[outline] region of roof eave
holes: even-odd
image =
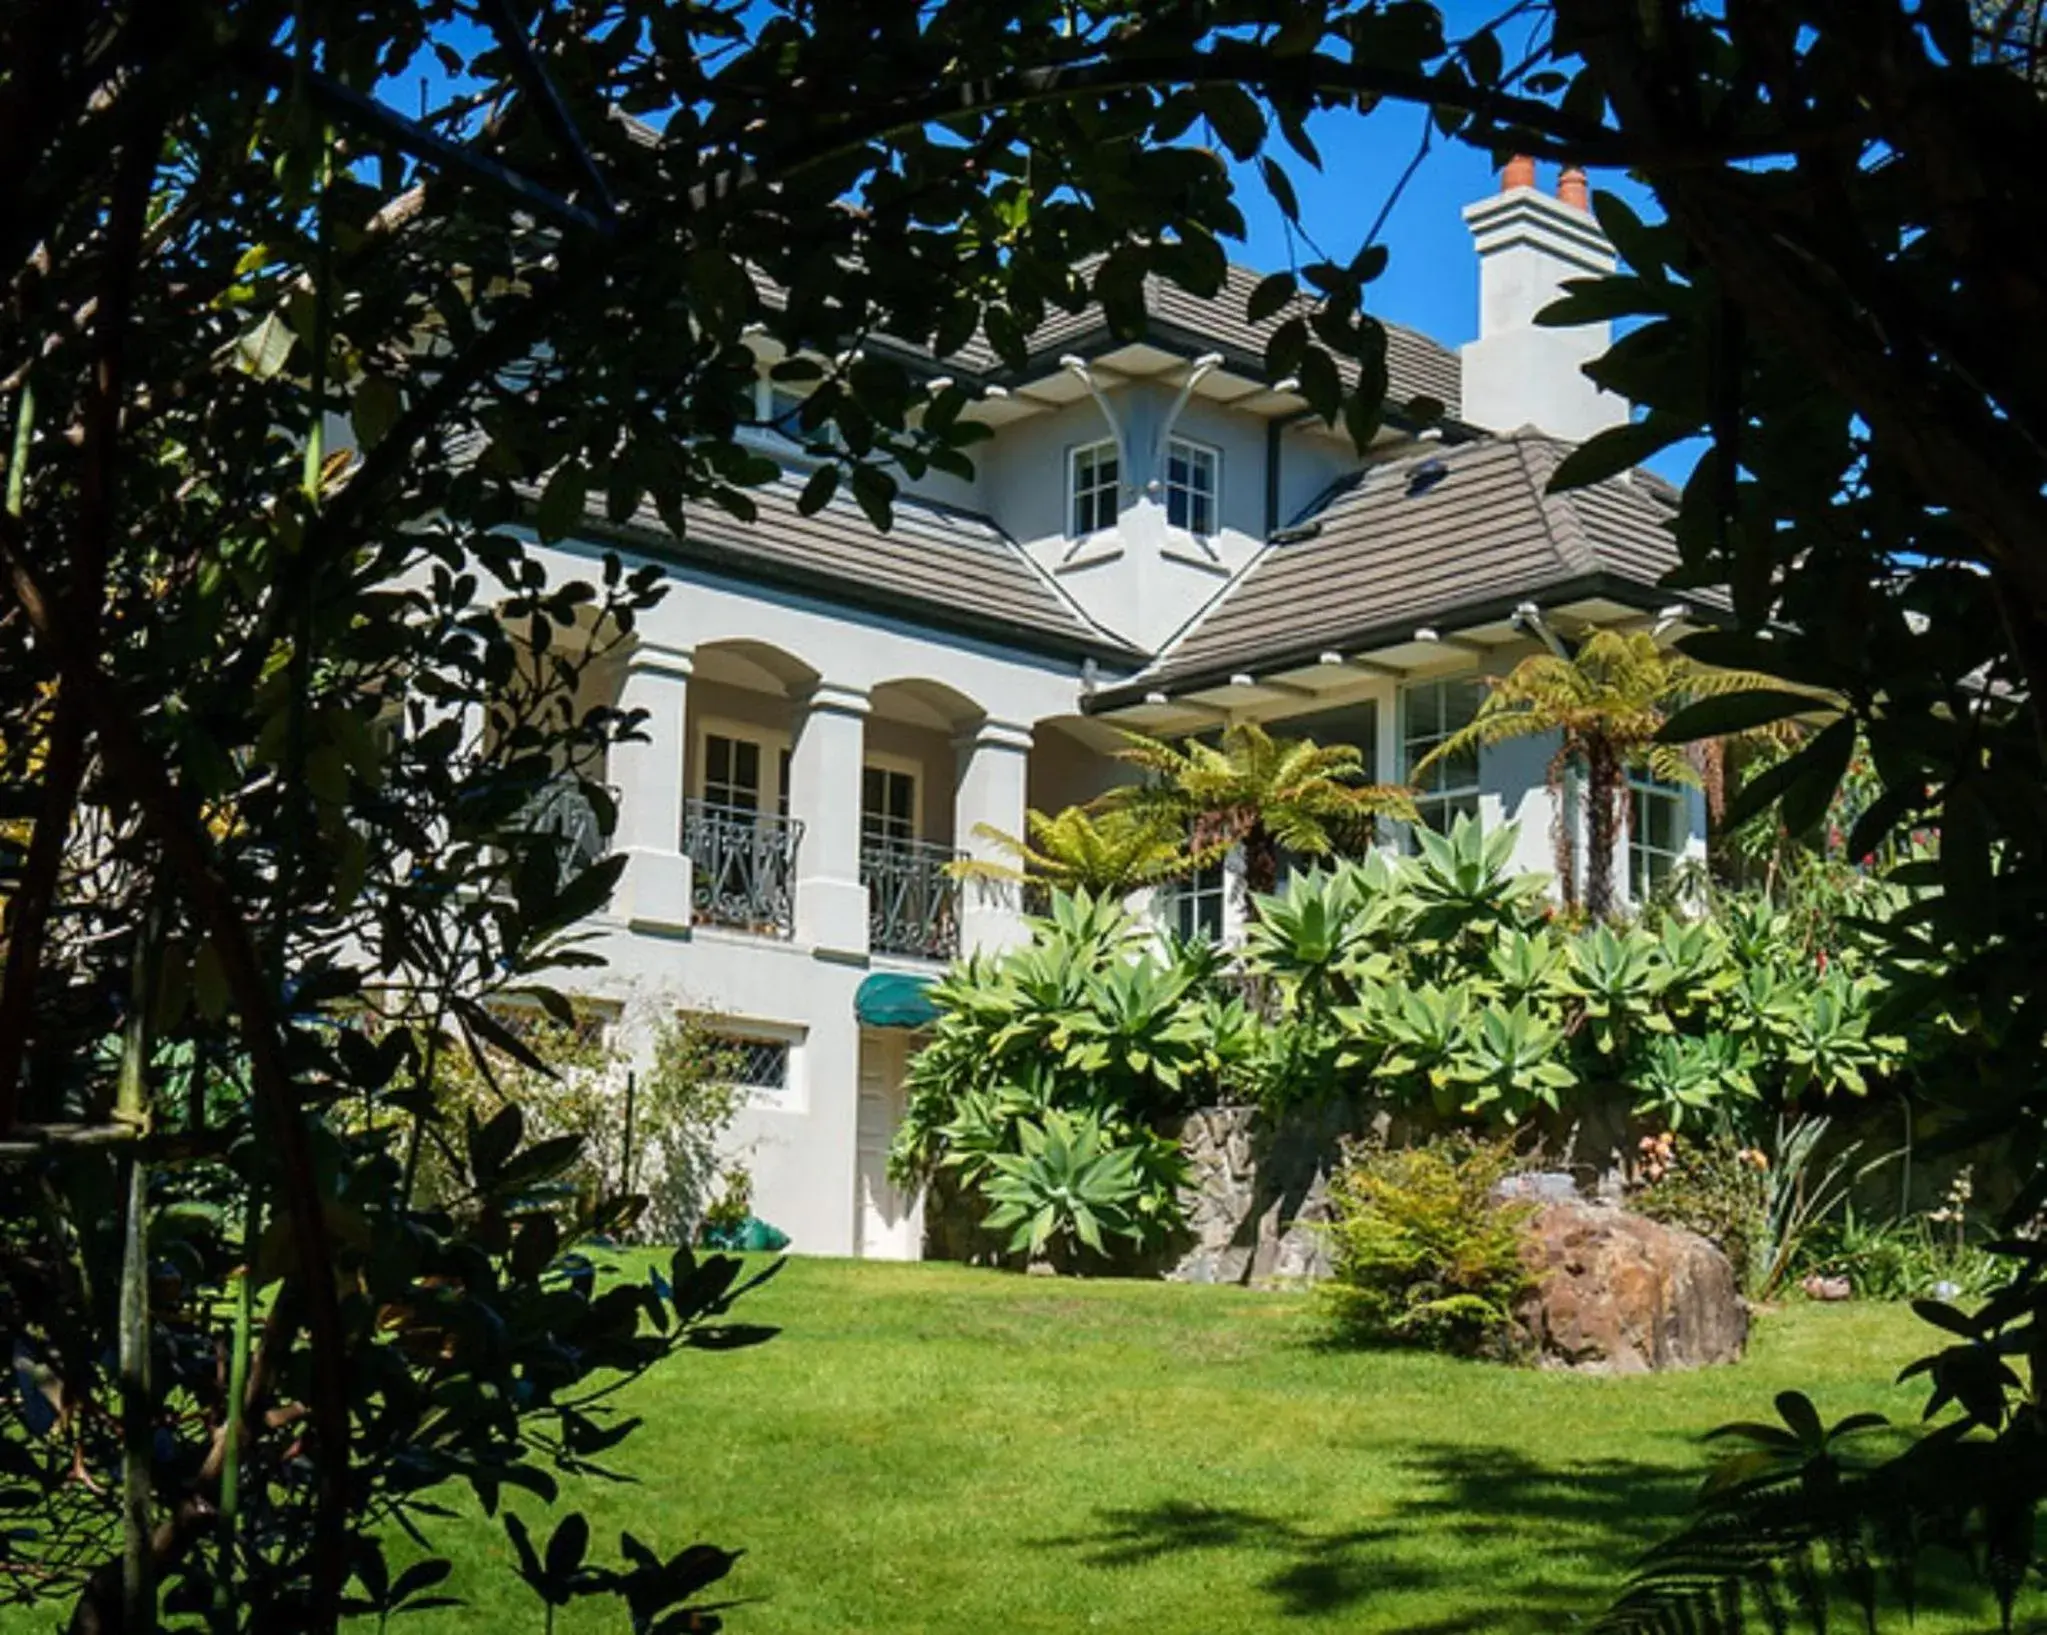
[[[1515,592],[1454,605],[1364,627],[1293,648],[1276,649],[1256,662],[1256,669],[1274,673],[1311,666],[1328,651],[1361,652],[1410,640],[1417,628],[1434,627],[1453,632],[1499,623],[1527,603],[1545,609],[1598,596],[1647,613],[1657,611],[1684,593],[1605,570],[1556,580]],[[1098,691],[1083,703],[1084,713],[1095,714],[1143,703],[1154,692],[1174,697],[1222,686],[1246,671],[1247,661],[1241,655],[1172,677],[1141,675]],[[1693,602],[1691,615],[1697,622],[1718,624],[1728,617],[1724,609]]]
[[[1047,630],[984,615],[896,589],[884,593],[849,578],[761,558],[737,556],[717,546],[679,538],[667,531],[587,517],[575,537],[626,546],[649,557],[712,570],[724,577],[812,594],[827,593],[833,602],[995,642],[1004,647],[1039,654],[1078,659],[1092,658],[1125,666],[1140,664],[1147,655],[1109,637]]]

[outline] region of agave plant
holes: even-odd
[[[1581,997],[1588,1030],[1602,1056],[1617,1056],[1642,1032],[1668,1033],[1673,1026],[1657,1005],[1669,977],[1657,957],[1657,942],[1637,927],[1619,931],[1601,923],[1571,943],[1572,984]]]
[[[1752,1053],[1742,1041],[1722,1032],[1699,1037],[1664,1036],[1649,1040],[1630,1079],[1636,1111],[1654,1124],[1676,1132],[1688,1122],[1724,1117],[1731,1101],[1756,1099]]]
[[[1090,980],[1087,1003],[1059,1021],[1048,1038],[1052,1048],[1060,1052],[1065,1066],[1087,1075],[1105,1074],[1142,1082],[1146,1077],[1175,1092],[1206,1059],[1200,1014],[1185,1003],[1189,983],[1185,972],[1154,960],[1136,959],[1111,963]]]
[[[1119,1237],[1141,1247],[1156,1241],[1172,1218],[1173,1197],[1186,1180],[1186,1166],[1175,1143],[1150,1131],[1116,1128],[1094,1113],[1047,1110],[1040,1120],[1024,1120],[1016,1126],[1021,1150],[994,1155],[981,1190],[992,1206],[982,1222],[991,1231],[1008,1233],[1008,1249],[1039,1259],[1077,1246],[1105,1255],[1108,1237]]]
[[[1522,1002],[1507,1007],[1495,1003],[1481,1009],[1464,1035],[1463,1048],[1450,1068],[1450,1078],[1463,1089],[1462,1110],[1468,1113],[1484,1112],[1514,1118],[1524,1117],[1538,1105],[1556,1110],[1563,1092],[1576,1086],[1579,1077],[1563,1060],[1564,1037],[1560,1026]]]
[[[1456,1108],[1454,1065],[1463,1050],[1472,1020],[1466,990],[1423,984],[1415,987],[1374,990],[1362,995],[1359,1005],[1338,1009],[1333,1019],[1345,1032],[1339,1064],[1370,1071],[1396,1099],[1427,1099],[1444,1113]]]
[[[1528,924],[1547,885],[1545,876],[1513,870],[1512,861],[1519,828],[1511,824],[1486,832],[1475,818],[1460,814],[1447,836],[1421,827],[1414,832],[1419,851],[1406,870],[1403,883],[1414,904],[1413,935],[1425,941],[1448,945],[1464,938],[1489,939],[1502,929]]]
[[[1662,999],[1669,1012],[1681,1017],[1694,1016],[1711,1008],[1738,980],[1726,939],[1711,922],[1670,916],[1664,919],[1654,954],[1662,975]]]
[[[1311,1011],[1353,996],[1358,980],[1385,966],[1384,955],[1375,955],[1375,943],[1395,908],[1387,895],[1366,896],[1360,886],[1359,871],[1342,866],[1331,874],[1312,869],[1292,875],[1281,892],[1256,899],[1258,913],[1246,934],[1244,954],[1249,970],[1275,980],[1297,1007]]]
[[[1843,974],[1831,971],[1815,990],[1811,988],[1777,1037],[1788,1069],[1786,1091],[1791,1097],[1809,1089],[1824,1094],[1844,1090],[1860,1097],[1868,1093],[1868,1075],[1889,1071],[1904,1052],[1903,1039],[1871,1033],[1867,994]]]
[[[1535,935],[1517,929],[1505,931],[1488,954],[1486,982],[1489,988],[1512,1003],[1529,1001],[1541,1004],[1557,1002],[1572,993],[1570,981],[1571,960],[1565,947],[1552,937]]]

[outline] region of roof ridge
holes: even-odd
[[[1549,492],[1548,482],[1563,459],[1567,445],[1529,426],[1517,430],[1506,439],[1514,445],[1540,514],[1544,518],[1553,548],[1564,566],[1578,572],[1594,572],[1600,568],[1600,558],[1569,495]],[[1537,470],[1544,464],[1543,456],[1547,454],[1546,469]]]

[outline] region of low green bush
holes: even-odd
[[[1886,985],[1873,945],[1814,946],[1767,904],[1728,899],[1711,921],[1654,909],[1638,923],[1577,926],[1549,911],[1543,877],[1515,870],[1515,826],[1488,831],[1461,817],[1447,836],[1418,830],[1419,855],[1399,860],[1382,855],[1295,874],[1277,894],[1256,898],[1242,965],[1268,996],[1261,1023],[1288,1038],[1253,1051],[1247,1061],[1286,1068],[1253,1075],[1268,1105],[1333,1091],[1372,1093],[1396,1104],[1503,1128],[1617,1092],[1636,1116],[1657,1129],[1731,1128],[1759,1136],[1779,1109],[1864,1094],[1903,1062],[1904,1041],[1879,1027],[1875,1011]]]
[[[1933,1298],[1949,1303],[1984,1298],[2008,1279],[2008,1270],[1978,1242],[1972,1240],[1973,1172],[1966,1168],[1956,1175],[1941,1206],[1922,1214],[1885,1218],[1858,1213],[1850,1204],[1813,1236],[1801,1259],[1800,1274],[1845,1279],[1854,1298],[1892,1301]]]
[[[1243,1001],[1226,993],[1214,949],[1164,939],[1118,904],[1083,893],[1056,894],[1027,947],[963,962],[931,991],[941,1012],[930,1041],[911,1062],[905,1115],[894,1137],[890,1170],[901,1184],[919,1187],[943,1175],[981,1210],[981,1224],[1006,1251],[1065,1269],[1101,1268],[1121,1249],[1145,1254],[1162,1248],[1184,1225],[1180,1195],[1187,1171],[1177,1144],[1156,1127],[1188,1107],[1240,1095],[1255,1024]]]
[[[1504,1142],[1451,1137],[1413,1146],[1350,1143],[1329,1187],[1329,1240],[1334,1272],[1324,1291],[1336,1333],[1344,1342],[1409,1344],[1468,1356],[1511,1357],[1522,1348],[1514,1312],[1536,1286],[1522,1252],[1523,1230],[1535,1206],[1498,1198],[1497,1185],[1519,1165],[1512,1147]]]

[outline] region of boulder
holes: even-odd
[[[1523,1254],[1539,1285],[1518,1316],[1543,1364],[1618,1375],[1735,1362],[1744,1350],[1749,1316],[1728,1257],[1703,1236],[1599,1203],[1572,1201],[1546,1203],[1531,1218]]]

